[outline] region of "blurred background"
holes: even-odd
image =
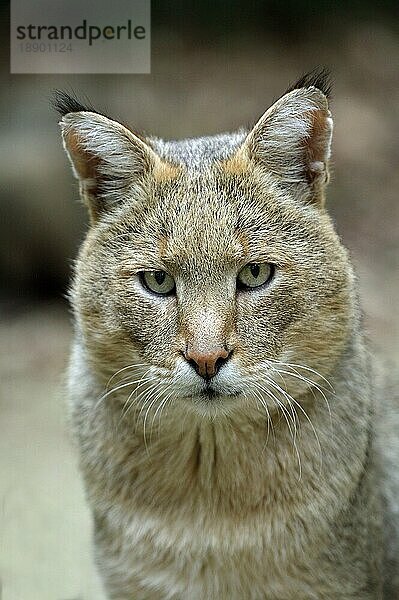
[[[398,366],[399,168],[399,18],[397,1],[326,2],[281,1],[153,0],[152,5],[152,71],[150,75],[9,75],[8,4],[0,5],[1,114],[0,265],[0,593],[4,600],[98,600],[102,597],[90,558],[90,519],[85,504],[74,451],[66,425],[62,382],[71,338],[71,319],[65,297],[73,261],[87,226],[87,216],[78,199],[77,187],[61,144],[56,116],[48,101],[54,88],[61,88],[88,99],[97,108],[135,128],[167,139],[217,133],[253,123],[301,74],[321,65],[331,69],[334,81],[332,108],[334,119],[333,174],[327,202],[342,239],[351,252],[358,273],[365,322],[373,354],[393,368]]]

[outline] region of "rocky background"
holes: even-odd
[[[396,2],[336,2],[225,2],[218,0],[200,2],[153,0],[152,75],[79,76],[9,75],[7,6],[0,8],[2,39],[0,54],[2,79],[0,105],[4,123],[0,140],[1,167],[0,220],[0,584],[4,600],[101,600],[90,557],[90,521],[64,416],[63,377],[72,330],[65,296],[74,256],[87,226],[86,213],[79,203],[76,184],[60,142],[57,117],[48,104],[53,89],[60,88],[88,98],[96,107],[140,130],[169,139],[216,133],[253,123],[280,94],[303,73],[323,64],[331,69],[335,83],[332,104],[335,123],[332,176],[328,204],[342,239],[350,249],[358,273],[365,323],[373,352],[392,372],[398,365],[399,168],[398,108],[399,104],[399,35]]]

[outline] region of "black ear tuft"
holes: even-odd
[[[52,97],[51,103],[54,109],[62,116],[63,116],[69,113],[86,111],[84,112],[93,112],[99,114],[101,114],[96,110],[88,104],[84,105],[75,97],[62,90],[55,90]]]
[[[312,71],[304,75],[294,84],[290,86],[287,92],[293,91],[295,89],[311,87],[315,87],[319,89],[327,98],[331,98],[332,84],[331,77],[329,71],[325,68],[317,68]]]

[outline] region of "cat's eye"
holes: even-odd
[[[153,293],[166,296],[172,294],[175,290],[175,281],[169,274],[162,270],[157,270],[155,271],[144,271],[139,274],[142,285]]]
[[[237,283],[239,288],[244,289],[251,289],[259,287],[269,282],[273,276],[274,268],[270,263],[249,263],[240,271],[237,277]]]

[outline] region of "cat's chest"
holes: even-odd
[[[130,469],[125,457],[123,465],[116,462],[107,489],[103,490],[100,508],[106,499],[106,521],[110,539],[124,538],[124,546],[129,548],[133,563],[137,565],[138,557],[143,556],[143,570],[154,560],[154,569],[161,558],[167,572],[176,577],[176,573],[187,573],[191,592],[183,597],[196,598],[194,591],[197,582],[201,590],[216,581],[232,581],[232,573],[241,573],[240,580],[252,581],[256,573],[262,589],[266,586],[265,572],[269,581],[282,570],[285,578],[289,569],[298,562],[298,557],[311,556],[312,550],[308,535],[316,526],[322,538],[324,527],[306,507],[306,496],[312,483],[305,468],[299,486],[297,471],[293,468],[290,476],[286,471],[286,465],[269,457],[254,444],[248,448],[246,454],[237,447],[221,448],[219,444],[199,443],[198,431],[191,440],[187,436],[179,447],[158,447],[158,453],[132,454],[129,459]],[[191,575],[201,565],[194,582]],[[226,595],[214,597],[234,597]]]
[[[108,512],[107,535],[102,535],[102,540],[109,540],[109,552],[115,552],[114,540],[118,539],[123,552],[116,551],[114,566],[132,590],[137,589],[136,600],[160,599],[181,600],[317,600],[323,598],[337,598],[337,580],[342,582],[342,592],[339,596],[340,600],[373,599],[377,597],[364,591],[364,573],[360,570],[351,583],[351,573],[358,569],[353,564],[348,570],[343,563],[337,570],[327,559],[324,551],[329,545],[329,537],[319,522],[311,524],[318,529],[306,532],[300,520],[289,523],[275,514],[271,516],[262,511],[231,521],[195,514],[188,517],[177,514],[159,515],[153,512],[139,510],[132,515],[119,515],[115,510],[112,516]]]
[[[305,553],[300,528],[296,532],[294,526],[289,530],[286,523],[269,518],[260,512],[233,521],[196,514],[189,517],[171,513],[167,516],[138,511],[130,516],[124,515],[118,520],[117,513],[108,521],[109,539],[123,539],[124,554],[120,558],[122,571],[133,574],[136,581],[148,586],[147,595],[153,588],[169,590],[168,598],[198,600],[219,600],[223,599],[236,600],[280,600],[317,599],[303,577],[304,573],[315,568],[315,549],[308,545]]]
[[[121,518],[132,518],[131,527],[139,519],[138,531],[142,531],[144,522],[166,538],[173,538],[173,531],[178,531],[177,539],[187,539],[187,544],[199,542],[206,536],[205,546],[210,547],[213,539],[228,540],[229,547],[245,542],[263,544],[276,543],[276,534],[280,533],[284,544],[284,531],[297,521],[302,524],[315,518],[316,505],[332,505],[330,500],[334,493],[321,472],[317,452],[312,444],[303,443],[301,447],[302,466],[292,446],[292,440],[281,435],[273,446],[265,444],[267,432],[261,427],[234,434],[230,429],[207,424],[200,428],[193,428],[175,434],[160,436],[143,448],[139,434],[135,437],[129,434],[116,440],[110,428],[101,435],[89,433],[93,442],[93,452],[85,455],[84,467],[89,485],[95,488],[94,500],[108,505],[111,512],[119,511]],[[200,532],[185,538],[184,526],[188,532]]]
[[[154,586],[166,590],[176,590],[168,598],[201,600],[206,599],[291,600],[322,598],[307,588],[308,574],[319,570],[322,575],[327,567],[319,564],[320,550],[328,545],[329,524],[336,519],[337,497],[350,492],[345,472],[340,477],[333,464],[325,460],[322,472],[315,448],[304,441],[301,447],[302,469],[298,471],[298,463],[289,440],[281,434],[276,444],[268,447],[260,429],[242,430],[236,435],[222,428],[208,427],[202,429],[192,428],[176,435],[160,436],[143,449],[139,438],[126,434],[117,439],[104,429],[101,436],[97,436],[94,451],[85,464],[95,510],[100,515],[99,540],[115,557],[119,572],[128,574],[130,585],[148,586],[145,599],[154,597],[149,592]],[[115,548],[115,539],[123,552]]]

